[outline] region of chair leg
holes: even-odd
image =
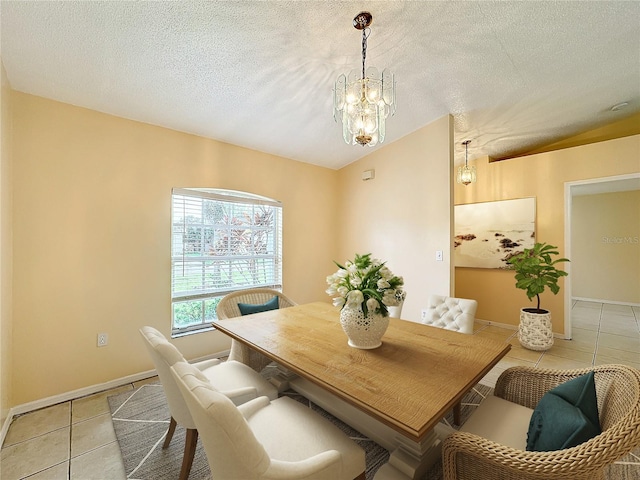
[[[454,423],[455,425],[460,426],[461,422],[461,402],[459,402],[453,407],[453,411]]]
[[[197,445],[198,433],[197,429],[187,429],[186,432],[185,446],[182,465],[179,480],[187,480],[189,476],[193,461]]]
[[[169,445],[170,443],[176,428],[177,423],[173,417],[171,417],[170,422],[169,428],[165,438],[162,449],[166,449]]]

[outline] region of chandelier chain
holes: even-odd
[[[466,141],[462,142],[465,146],[465,167],[468,167],[468,144],[472,141],[470,140],[464,140]]]
[[[367,48],[367,40],[370,33],[370,28],[363,28],[362,31],[362,79],[365,79],[365,64]]]

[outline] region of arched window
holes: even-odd
[[[172,300],[172,335],[208,328],[216,317],[215,311],[218,301],[225,295],[236,290],[263,287],[282,290],[282,206],[280,202],[248,193],[227,190],[192,188],[174,188],[172,192],[172,229],[171,252],[172,274],[171,278]]]

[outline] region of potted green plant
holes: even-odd
[[[540,295],[548,288],[553,294],[557,294],[560,289],[558,282],[560,277],[567,276],[567,272],[557,268],[557,264],[570,261],[565,258],[555,258],[559,253],[556,246],[537,242],[532,248],[527,249],[512,256],[507,261],[515,272],[516,287],[524,290],[529,300],[537,298],[537,308],[525,308],[521,309],[518,337],[521,344],[526,348],[534,350],[548,350],[553,344],[553,337],[550,311],[540,308]]]

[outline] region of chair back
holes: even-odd
[[[625,419],[631,417],[639,436],[640,434],[640,371],[615,365],[594,366],[596,388],[601,427],[603,432]],[[640,444],[640,437],[637,443]]]
[[[468,334],[472,334],[477,306],[477,300],[448,297],[436,295],[431,295],[426,315],[422,323],[436,327]]]
[[[406,291],[405,291],[402,297],[398,304],[399,305],[387,307],[388,309],[390,319],[391,318],[395,318],[400,319],[404,302],[405,302],[406,296]]]
[[[151,357],[164,390],[171,415],[175,420],[177,424],[181,425],[186,428],[193,429],[195,425],[188,408],[170,370],[171,366],[178,362],[185,362],[184,358],[178,349],[167,340],[166,337],[153,327],[145,326],[139,330],[144,340],[145,345]]]
[[[237,303],[259,305],[264,304],[276,296],[278,297],[278,303],[280,309],[297,305],[282,293],[276,290],[265,288],[254,289],[240,290],[226,295],[220,300],[216,308],[217,319],[221,319],[232,318],[242,316]]]
[[[185,362],[179,362],[170,367],[173,377],[193,417],[208,460],[213,478],[223,478],[229,480],[243,480],[258,479],[268,468],[271,462],[269,457],[263,446],[259,443],[244,417],[232,401],[215,389],[195,367]]]
[[[235,291],[226,295],[219,302],[216,308],[216,312],[218,319],[222,319],[240,317],[241,313],[237,303],[261,305],[273,299],[274,296],[278,298],[278,308],[281,309],[297,305],[282,293],[276,290],[264,288]],[[249,366],[257,372],[261,372],[265,367],[271,363],[270,359],[236,340],[232,340],[231,347],[228,359],[240,362]]]

